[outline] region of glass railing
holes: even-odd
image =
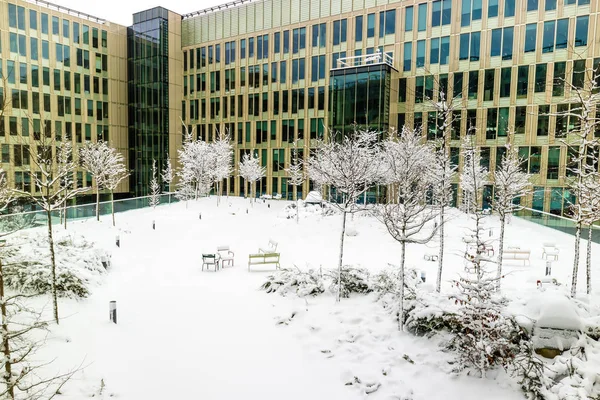
[[[525,208],[514,214],[523,219],[545,226],[565,232],[575,236],[576,226],[573,220],[569,218],[527,208]],[[595,225],[593,230],[592,241],[596,243],[600,243],[600,226]],[[587,238],[588,233],[587,230],[588,226],[583,226],[582,238]]]
[[[9,214],[0,215],[0,233],[13,231],[18,229],[46,225],[47,223],[47,215],[45,211],[41,210],[35,210]],[[64,215],[66,211],[67,221],[82,220],[96,217],[96,204],[92,203],[79,205],[69,206],[64,209],[54,211],[51,213],[52,223],[57,225],[64,223]],[[119,213],[149,207],[150,196],[114,200],[114,213]],[[157,208],[170,203],[179,202],[174,193],[164,193],[160,195],[160,202]],[[111,215],[112,209],[111,201],[104,201],[99,203],[99,212],[101,216],[106,215]]]

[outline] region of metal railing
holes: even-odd
[[[234,1],[210,7],[200,10],[185,14],[181,17],[184,19],[187,19],[202,15],[221,10],[242,5],[248,3],[252,2],[257,0],[237,0]]]
[[[45,211],[41,210],[35,210],[16,213],[0,215],[0,232],[7,232],[13,230],[13,227],[18,226],[33,227],[47,224],[47,215]],[[51,214],[53,224],[60,224],[64,221],[63,217],[66,210],[67,222],[71,221],[88,219],[96,217],[96,203],[85,204],[69,206],[64,209],[55,210]],[[132,198],[122,199],[114,201],[114,210],[115,214],[149,207],[149,201],[152,196],[144,196]],[[166,204],[179,202],[174,193],[162,193],[160,196],[160,203],[157,207]],[[99,214],[102,216],[111,215],[112,211],[112,203],[109,201],[103,201],[99,203]]]
[[[346,68],[357,67],[366,65],[381,64],[386,64],[393,68],[394,68],[394,62],[393,58],[390,54],[377,51],[377,52],[370,54],[365,54],[358,56],[353,56],[338,58],[336,64],[333,69],[341,69]]]
[[[69,15],[74,16],[101,24],[106,24],[107,21],[105,19],[94,16],[75,10],[56,4],[42,0],[25,0],[28,2],[36,5],[40,5],[51,10],[55,10]]]
[[[514,214],[518,217],[550,228],[552,228],[575,236],[576,225],[574,221],[570,218],[528,208],[526,207]],[[595,225],[593,228],[592,241],[596,243],[600,243],[600,226]],[[582,238],[587,238],[587,226],[584,226],[583,229]]]

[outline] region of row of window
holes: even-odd
[[[2,63],[0,59],[0,75],[5,77],[9,85],[21,84],[26,85],[30,83],[32,88],[37,88],[41,86],[48,87],[53,87],[55,91],[72,91],[76,94],[93,94],[109,95],[109,89],[108,78],[104,78],[58,69],[52,69],[48,67],[40,67],[34,64],[20,63],[8,60],[7,63],[7,75],[3,75]]]
[[[29,137],[31,135],[38,141],[42,134],[49,138],[53,137],[57,141],[62,141],[63,137],[67,141],[75,140],[76,143],[83,143],[92,140],[93,125],[89,123],[55,121],[53,122],[49,120],[45,121],[37,118],[25,118],[9,117],[7,118],[0,118],[0,137],[6,136],[7,132],[11,136]],[[101,140],[108,141],[109,125],[96,124],[96,137],[99,142]],[[25,163],[15,162],[15,166],[27,165],[30,163]],[[5,119],[8,121],[8,131],[5,130]],[[106,108],[106,104],[99,104],[100,109]]]
[[[189,118],[193,120],[223,118],[235,118],[237,108],[237,118],[243,118],[249,116],[259,116],[272,110],[273,115],[288,113],[295,114],[302,110],[312,110],[325,111],[325,86],[316,87],[259,93],[225,97],[215,97],[208,99],[182,101],[182,117],[185,121],[189,111]],[[247,113],[243,106],[247,104]]]
[[[14,187],[21,190],[30,193],[33,187],[35,194],[41,190],[32,183],[32,173],[28,171],[14,171]],[[86,172],[85,176],[83,171],[74,172],[73,188],[90,187],[92,186],[92,175]],[[41,172],[36,172],[39,174],[37,179],[42,181]],[[18,154],[17,151],[22,152],[22,150],[17,150],[15,144],[15,155]],[[2,151],[2,157],[4,157],[4,152],[5,150],[3,146]],[[85,187],[84,184],[84,175],[85,177]]]
[[[8,5],[9,27],[21,30],[26,30],[26,14],[28,10],[29,30],[38,31],[38,25],[42,34],[50,34],[49,15],[45,13],[40,13],[40,17],[38,21],[38,11],[29,9],[9,3]],[[51,24],[51,31],[53,35],[60,35],[62,30],[62,37],[66,39],[72,38],[74,43],[88,45],[90,44],[90,27],[84,24],[81,25],[77,22],[71,22],[63,18],[61,23],[59,17],[52,15]],[[99,39],[102,48],[107,48],[107,31],[92,27],[91,43],[93,48],[99,48]]]
[[[414,103],[421,103],[434,97],[434,84],[436,90],[457,99],[465,97],[471,100],[477,99],[482,85],[483,101],[492,101],[499,98],[510,98],[513,89],[517,98],[527,98],[532,83],[534,93],[546,93],[550,88],[552,96],[557,97],[564,96],[566,83],[576,88],[583,88],[586,80],[586,59],[573,61],[567,75],[567,62],[541,63],[539,64],[459,72],[454,72],[451,76],[447,74],[420,76],[414,78],[414,91],[407,89],[407,83],[413,78],[399,78],[398,83],[398,100],[401,104],[407,101],[407,93],[414,93]],[[600,86],[600,58],[590,60],[592,70],[596,71],[595,76],[598,86]]]

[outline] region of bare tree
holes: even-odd
[[[18,188],[13,189],[15,193],[28,198],[46,213],[51,260],[51,291],[53,302],[53,310],[55,322],[59,323],[58,303],[57,299],[56,264],[52,224],[52,213],[61,208],[66,201],[86,192],[87,188],[66,187],[59,184],[69,175],[73,175],[77,168],[77,164],[73,160],[72,146],[68,143],[63,143],[61,148],[56,147],[52,135],[41,134],[37,141],[37,145],[28,147],[30,158],[34,168],[33,180],[39,193],[33,194]],[[55,148],[59,152],[56,157],[52,154]]]
[[[168,193],[169,191],[168,200],[170,205],[171,199],[171,193],[172,189],[171,184],[173,180],[174,176],[174,175],[170,160],[167,155],[166,165],[161,174],[162,181],[167,184],[168,184]]]
[[[298,151],[298,143],[294,142],[293,152],[292,159],[287,169],[285,169],[288,175],[288,183],[296,188],[296,222],[299,223],[299,208],[298,187],[302,186],[305,180],[304,165],[303,160],[299,158]]]
[[[150,194],[149,205],[154,209],[160,202],[160,185],[158,181],[158,174],[156,166],[156,160],[153,159],[152,174],[152,178],[150,182]]]
[[[526,160],[518,156],[517,149],[510,144],[510,140],[513,134],[509,131],[509,141],[506,146],[507,150],[503,157],[499,168],[494,172],[495,192],[495,196],[492,202],[493,209],[499,214],[500,220],[500,232],[497,264],[497,274],[496,278],[497,288],[499,291],[501,284],[504,242],[505,226],[507,216],[521,209],[520,202],[515,202],[531,193],[531,186],[530,181],[531,175],[523,171],[522,165]]]
[[[180,185],[185,185],[186,191],[193,187],[194,197],[195,199],[210,192],[212,181],[212,172],[214,165],[214,156],[211,148],[206,142],[198,140],[193,140],[193,129],[190,133],[185,126],[186,131],[185,138],[182,148],[178,150],[179,160],[181,167],[179,172],[180,180]]]
[[[587,162],[588,166],[591,166],[589,173],[587,173],[582,182],[580,202],[583,219],[582,223],[588,226],[588,232],[586,254],[586,293],[590,296],[592,289],[591,277],[592,263],[592,244],[594,225],[600,218],[600,174],[597,170],[598,158],[597,154],[598,148],[597,145],[593,148],[588,149]]]
[[[563,140],[572,155],[568,161],[567,170],[567,183],[576,200],[570,207],[571,216],[575,224],[575,249],[572,278],[571,297],[575,297],[577,292],[577,284],[580,253],[580,247],[581,231],[586,219],[586,213],[582,204],[582,200],[587,190],[586,181],[597,173],[598,169],[597,162],[589,160],[588,155],[598,146],[599,140],[593,135],[600,127],[600,119],[596,113],[600,105],[600,70],[595,70],[591,68],[585,68],[579,71],[573,70],[573,81],[562,79],[555,83],[567,86],[566,104],[554,115],[562,120],[567,119],[571,120],[574,128],[565,132],[557,131],[557,135],[566,136],[566,140]],[[588,283],[591,289],[591,266],[587,266],[586,271]],[[588,246],[587,250],[591,252],[591,246]]]
[[[215,184],[215,191],[217,195],[217,206],[220,202],[220,198],[222,194],[222,181],[232,175],[233,170],[232,166],[233,148],[230,142],[230,136],[218,134],[215,142],[210,144],[211,152],[213,156],[213,168],[211,168],[211,172],[212,178]]]
[[[115,216],[114,195],[114,191],[122,180],[129,176],[129,171],[126,169],[123,155],[115,149],[109,147],[109,154],[107,158],[107,173],[102,176],[102,181],[101,185],[110,192],[110,193],[112,225],[115,226]]]
[[[382,156],[386,165],[386,172],[383,176],[383,182],[391,186],[391,193],[388,197],[388,202],[378,209],[378,214],[390,234],[401,246],[399,278],[399,310],[398,327],[402,331],[404,322],[404,277],[406,248],[406,244],[424,244],[430,241],[437,232],[437,226],[432,226],[429,230],[425,227],[438,217],[438,212],[431,206],[427,204],[427,194],[431,186],[435,184],[438,178],[431,173],[435,162],[435,152],[433,146],[429,143],[424,143],[420,130],[414,130],[404,127],[401,133],[397,139],[388,139],[384,144],[384,150]]]
[[[260,165],[260,162],[257,156],[253,154],[244,154],[244,155],[239,165],[239,175],[244,178],[245,182],[250,183],[252,187],[252,195],[251,202],[255,202],[256,192],[256,182],[261,179],[265,176],[266,172],[265,168]]]
[[[354,132],[344,135],[338,143],[335,137],[331,137],[329,142],[320,142],[314,154],[308,161],[308,176],[314,180],[335,189],[343,197],[338,201],[329,203],[342,212],[342,228],[340,238],[340,253],[338,263],[338,288],[337,301],[340,301],[341,285],[341,272],[343,263],[344,241],[347,214],[355,213],[363,208],[357,202],[361,195],[371,186],[380,180],[381,168],[380,146],[377,142],[378,133],[365,130],[360,130],[355,128]]]

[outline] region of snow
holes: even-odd
[[[320,204],[323,200],[321,193],[317,191],[310,191],[307,195],[304,201],[305,203],[310,204]]]
[[[454,356],[440,350],[441,338],[427,338],[399,332],[393,316],[371,295],[352,296],[336,305],[331,292],[315,297],[282,296],[258,290],[273,270],[272,265],[256,266],[248,273],[247,256],[272,239],[278,242],[282,267],[303,269],[335,269],[339,255],[340,214],[326,215],[302,210],[300,224],[283,216],[290,201],[258,202],[250,209],[247,200],[232,197],[218,207],[215,197],[169,205],[117,214],[115,228],[107,215],[99,222],[93,220],[69,222],[68,232],[81,235],[112,254],[110,272],[90,288],[91,295],[84,300],[60,299],[61,325],[54,326],[39,357],[53,361],[47,373],[71,369],[82,363],[87,367],[62,389],[62,400],[76,400],[89,397],[154,400],[198,398],[215,400],[246,399],[432,399],[523,399],[519,387],[499,370],[482,379],[450,373]],[[538,318],[541,308],[530,307],[541,295],[559,299],[568,294],[573,253],[573,236],[513,217],[506,231],[506,244],[532,249],[530,266],[506,263],[504,269],[503,293],[512,300],[508,310],[527,319]],[[360,235],[347,238],[344,261],[376,272],[399,262],[399,244],[390,237],[382,224],[364,212],[347,218]],[[463,270],[464,243],[460,239],[472,222],[462,214],[451,209],[446,228],[447,251],[441,292],[450,293],[451,283]],[[235,266],[216,271],[201,271],[201,254],[226,244],[235,252]],[[437,242],[407,247],[407,266],[434,278],[438,263],[423,260],[423,255],[436,250]],[[543,242],[556,242],[560,250],[559,260],[553,263],[552,276],[560,284],[540,293],[535,282],[544,276],[545,262],[541,257]],[[598,289],[577,308],[586,327],[598,313]],[[119,324],[115,325],[108,321],[108,303],[117,300]],[[49,297],[34,299],[39,309],[48,305]],[[497,217],[487,217],[486,227],[498,227]],[[600,288],[600,279],[595,275],[593,288]],[[121,247],[115,247],[115,236],[120,235]],[[102,380],[105,385],[102,396],[98,394]],[[598,255],[599,245],[593,244],[594,254]]]
[[[539,316],[537,319],[537,326],[542,327],[558,329],[564,329],[580,331],[584,328],[575,306],[568,298],[554,295],[555,296],[544,295],[544,304]]]

